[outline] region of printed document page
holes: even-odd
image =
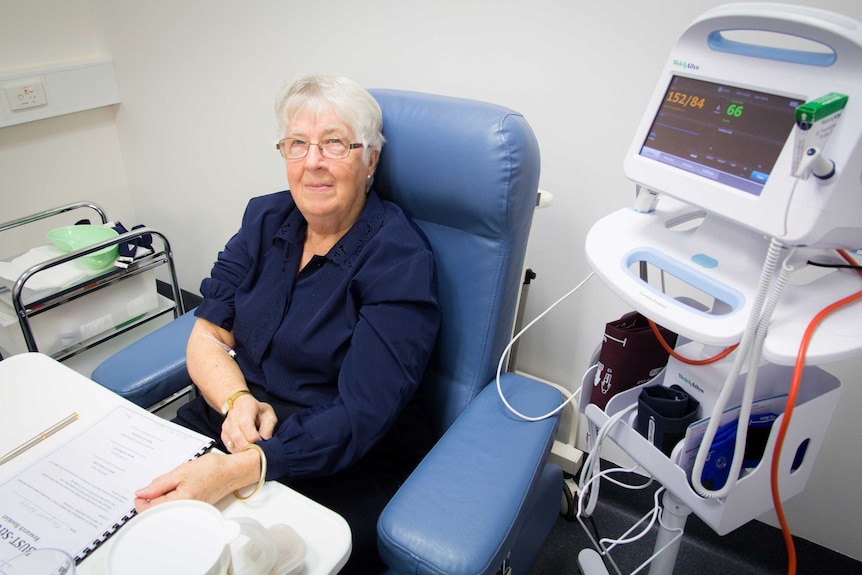
[[[65,550],[79,562],[134,514],[134,491],[150,483],[152,479],[201,454],[213,444],[210,439],[150,414],[119,405],[94,424],[49,454],[0,485],[0,563],[28,550],[42,548],[57,548]]]

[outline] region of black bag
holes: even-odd
[[[666,387],[658,385],[644,388],[640,393],[638,401],[638,412],[636,425],[638,432],[656,446],[665,454],[670,456],[677,443],[684,438],[688,426],[696,420],[698,415],[699,402],[677,385]]]

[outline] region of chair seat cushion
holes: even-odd
[[[145,336],[104,361],[92,372],[91,379],[142,407],[147,408],[180,391],[192,383],[186,369],[186,343],[196,319],[192,310]]]

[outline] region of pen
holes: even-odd
[[[65,427],[78,419],[78,413],[73,413],[47,429],[1,457],[0,458],[0,464],[5,463],[14,458]]]

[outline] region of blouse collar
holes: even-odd
[[[365,206],[359,218],[344,235],[336,243],[324,257],[343,268],[351,268],[364,246],[377,232],[382,226],[385,220],[385,211],[384,204],[373,189],[367,195]],[[283,240],[296,245],[301,245],[305,239],[307,223],[300,211],[294,205],[287,215],[286,219],[274,238]]]

